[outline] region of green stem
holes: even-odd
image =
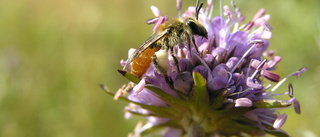
[[[187,130],[187,137],[205,137],[205,132],[202,127],[200,127],[197,123],[193,122],[190,127],[189,130],[188,132]]]

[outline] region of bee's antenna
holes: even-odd
[[[181,12],[182,0],[177,0],[176,2],[177,4],[176,5],[178,13],[178,17],[180,18],[181,16]]]
[[[200,5],[199,4],[199,0],[197,0],[195,12],[196,12],[196,18],[198,21],[198,15],[200,11],[201,7],[202,9],[203,3],[202,1]]]

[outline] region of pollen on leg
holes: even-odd
[[[137,76],[140,77],[146,72],[150,65],[152,61],[152,58],[151,57],[153,56],[155,52],[159,50],[158,48],[149,48],[147,49],[143,52],[142,52],[138,58],[134,60],[131,66],[131,72],[132,74]]]

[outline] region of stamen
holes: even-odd
[[[267,24],[268,19],[269,21],[271,17],[270,15],[266,15],[262,17],[261,17],[256,20],[253,21],[255,26],[268,26],[263,24]]]
[[[250,77],[246,79],[248,80],[246,82],[248,86],[256,89],[263,89],[263,85],[259,84],[261,83],[257,83],[254,81],[256,80]]]
[[[265,130],[262,124],[262,119],[261,121],[259,117],[257,121],[258,123],[258,128],[263,132],[265,132]]]
[[[135,128],[135,132],[137,136],[133,136],[136,137],[137,137],[141,135],[141,133],[142,133],[147,130],[151,128],[152,128],[153,124],[151,123],[147,123],[143,126],[138,128],[137,131]]]
[[[271,86],[272,88],[272,84],[273,83],[269,84],[266,86],[265,87],[263,90],[266,90],[270,88]]]
[[[259,68],[258,67],[261,63],[261,61],[256,59],[252,59],[250,63],[250,66],[254,68],[255,69]],[[268,68],[268,62],[271,62],[269,61],[266,63],[264,64],[262,68],[259,69],[264,70]]]
[[[268,22],[264,21],[261,25],[269,31],[272,31],[272,28]]]
[[[261,109],[259,110],[261,111],[257,111],[260,113],[259,117],[265,120],[274,120],[274,117],[273,117],[269,115],[264,114],[263,111],[265,110]],[[270,124],[272,123],[268,122],[266,123],[270,123]]]
[[[252,101],[250,99],[246,98],[238,98],[240,99],[236,99],[235,102],[235,107],[252,107]]]
[[[160,16],[157,21],[153,29],[153,32],[156,32],[161,24],[165,21],[165,17],[161,16]]]
[[[228,82],[229,84],[232,79],[232,73],[228,72],[227,73],[229,77],[228,80]]]
[[[158,17],[154,18],[153,18],[146,21],[146,22],[148,25],[157,23],[159,19]]]
[[[210,19],[211,19],[214,6],[212,0],[207,0],[207,5],[206,12],[206,16]],[[209,12],[209,16],[208,14]]]
[[[264,30],[266,28],[262,27],[260,27],[256,29],[251,32],[248,37],[251,38],[252,38],[257,34],[261,34]]]
[[[252,20],[253,21],[254,21],[260,18],[265,14],[266,10],[263,8],[259,10],[255,15]]]
[[[204,68],[205,66],[207,70],[210,70],[210,67],[208,65],[197,53],[193,52],[192,51],[192,55],[196,56],[202,64],[203,66],[204,64]],[[190,50],[190,52],[191,52],[191,51]],[[209,73],[208,72],[208,74],[209,74]]]
[[[287,100],[287,103],[291,104],[295,102],[297,99],[295,98],[289,98],[291,99]]]
[[[145,80],[143,77],[140,81],[133,89],[134,94],[137,95],[143,90],[146,84]]]
[[[263,44],[265,42],[263,40],[259,39],[254,39],[256,40],[252,40],[248,43],[253,44]]]
[[[256,43],[254,43],[243,55],[239,60],[236,65],[232,68],[230,72],[233,73],[235,70],[242,62],[249,54],[252,49],[256,46]]]
[[[300,104],[298,100],[297,99],[294,103],[294,108],[296,113],[299,114],[301,113]]]
[[[232,0],[231,3],[232,7],[235,9],[236,9],[236,5],[235,0]]]
[[[182,5],[182,0],[176,0],[176,5],[178,13],[178,17],[180,18],[181,16],[181,12],[180,14]]]
[[[123,89],[127,86],[125,85],[123,85],[115,94],[113,99],[116,100],[120,99],[119,98],[122,94]]]
[[[262,70],[260,74],[265,78],[273,82],[279,82],[280,78],[280,76],[279,75],[267,70]]]
[[[289,97],[293,98],[293,87],[291,83],[289,83],[288,87]]]
[[[238,30],[239,32],[239,22],[236,22],[234,25],[233,29],[233,33],[237,32]]]
[[[126,64],[126,61],[122,59],[120,60],[120,64],[123,68]],[[125,68],[122,69],[125,70]]]
[[[229,96],[231,96],[239,94],[244,93],[252,89],[250,88],[248,88],[244,90],[239,92],[229,94]]]
[[[251,20],[249,23],[242,27],[240,28],[244,28],[244,31],[247,31],[251,29],[254,24]]]
[[[134,130],[134,132],[138,132],[142,127],[143,126],[143,122],[139,121],[141,122],[138,122]]]
[[[223,11],[224,9],[223,15],[229,17],[230,19],[231,12],[229,6],[225,5],[224,7],[223,5]]]
[[[125,112],[124,117],[126,120],[127,120],[131,118],[132,118],[133,114],[129,112]]]
[[[150,7],[153,13],[156,17],[160,17],[161,16],[161,12],[160,11],[156,6],[152,6]]]
[[[286,93],[275,94],[269,95],[267,94],[269,97],[280,96],[288,94],[288,92],[284,92]]]
[[[261,35],[260,38],[263,39],[271,39],[272,35],[272,33],[270,31],[266,30],[264,30]]]
[[[307,70],[307,69],[308,68],[304,67],[302,68],[295,74],[297,78],[301,76],[301,74]]]
[[[283,113],[285,114],[283,114],[276,119],[273,125],[274,128],[278,130],[279,129],[282,127],[287,119],[287,114]]]
[[[289,77],[297,75],[295,76],[299,77],[302,73],[302,72],[306,71],[306,67],[304,67],[299,70],[289,75],[276,84],[271,90],[268,94],[269,95],[281,86]]]
[[[230,15],[229,17],[231,21],[232,21],[230,25],[231,25],[235,26],[233,27],[233,31],[234,33],[238,31],[239,31],[239,25],[241,24],[238,24],[242,22],[244,18],[241,14],[240,9],[236,7],[236,5],[235,0],[232,0],[231,3],[234,11],[231,13],[230,11]]]
[[[135,52],[136,49],[132,48],[130,48],[128,52],[128,58],[132,56],[131,55]],[[127,62],[129,60],[127,60],[123,62],[124,66],[123,64],[123,70],[124,70],[131,64]]]
[[[272,57],[274,55],[275,51],[273,50],[268,50],[268,51],[264,53],[264,56]]]
[[[128,57],[132,56],[132,55],[135,51],[137,49],[131,48],[130,48],[128,52]]]
[[[222,13],[221,13],[221,17],[226,16],[227,17],[225,21],[226,22],[226,24],[229,24],[229,22],[231,22],[231,18],[233,17],[231,15],[233,14],[231,12],[228,6],[224,6],[223,9],[225,11],[223,12],[223,16],[222,16]],[[221,25],[222,25],[222,21],[221,21]],[[220,10],[222,12],[222,10]]]
[[[280,56],[277,56],[273,57],[270,61],[269,60],[267,64],[269,69],[270,68],[276,67],[274,66],[280,62],[282,58]]]
[[[269,121],[262,119],[260,119],[260,122],[271,127],[272,127],[273,124]],[[266,129],[262,127],[263,129],[260,128],[260,130],[264,131],[265,132],[264,130]]]
[[[223,17],[222,14],[223,16],[222,8],[223,10],[222,1],[223,0],[219,0],[219,7],[220,11],[218,12],[220,12],[220,16]],[[223,20],[220,20],[220,26],[223,26]]]
[[[254,73],[252,74],[250,78],[253,79],[255,79],[260,72],[262,67],[263,67],[267,60],[265,58],[259,65],[256,69]]]

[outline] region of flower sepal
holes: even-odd
[[[159,88],[156,87],[151,85],[147,85],[150,83],[146,83],[148,84],[143,88],[145,88],[156,94],[158,97],[168,104],[174,107],[183,109],[185,105],[185,104],[182,100],[172,96],[168,94]],[[132,75],[132,74],[122,70],[118,70],[119,73],[132,82],[136,84],[138,84],[140,81],[140,79],[134,75]],[[174,92],[178,92],[180,91],[176,91]],[[180,96],[181,98],[181,94],[179,94]],[[185,96],[184,98],[186,98]]]
[[[275,129],[270,125],[266,126],[264,123],[264,127],[266,127],[265,130],[266,133],[273,135],[277,137],[290,137],[290,135],[288,133],[281,129]]]
[[[133,111],[131,109],[127,110],[126,111],[136,115],[147,116],[167,117],[171,117],[176,115],[177,114],[176,112],[177,110],[171,107],[164,107],[152,105],[148,105],[141,103],[129,100],[128,98],[122,95],[117,95],[117,93],[113,93],[109,91],[105,85],[101,84],[100,83],[100,87],[109,95],[114,97],[117,96],[119,96],[116,98],[136,105],[146,110],[148,110],[152,112],[152,113],[145,114]],[[117,91],[120,92],[122,91]]]
[[[203,76],[198,72],[193,72],[192,75],[194,82],[194,86],[189,100],[191,104],[195,106],[197,108],[201,110],[205,110],[203,109],[205,108],[209,109],[208,103],[209,104],[207,92],[207,83]]]
[[[290,102],[285,101],[276,99],[263,99],[259,100],[253,101],[253,106],[257,108],[282,108],[287,107],[292,105],[292,103]]]
[[[122,70],[118,70],[118,72],[130,81],[136,84],[139,83],[140,80],[141,79],[136,76],[132,74],[127,72],[127,71]]]
[[[158,135],[154,133],[158,133],[159,137],[164,129],[166,129],[168,130],[168,127],[179,127],[179,125],[175,125],[177,124],[175,122],[170,120],[170,121],[165,122],[160,124],[144,123],[141,121],[138,123],[134,131],[134,132],[129,134],[129,137],[142,136],[154,136]],[[175,128],[171,128],[171,130],[176,130]],[[170,134],[170,131],[169,133],[166,134]]]

